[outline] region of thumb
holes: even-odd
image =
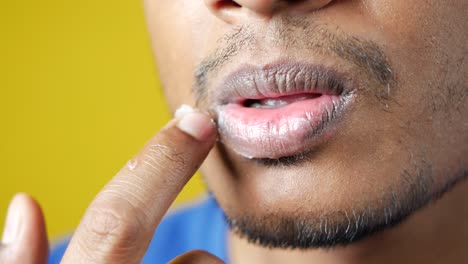
[[[29,264],[36,263],[41,264],[46,263],[48,252],[48,245],[44,218],[41,210],[37,202],[32,198],[25,194],[17,194],[12,200],[9,205],[5,227],[2,238],[2,243],[0,247],[0,263],[11,264]]]
[[[171,264],[223,264],[224,262],[215,256],[205,251],[197,250],[193,251],[191,251],[179,256],[170,262],[168,263]]]

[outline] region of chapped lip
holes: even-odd
[[[347,75],[327,66],[296,62],[279,62],[261,67],[245,66],[227,76],[216,88],[213,93],[212,109],[215,114],[221,142],[242,156],[254,159],[276,159],[296,156],[308,152],[332,137],[336,131],[340,120],[352,99],[355,91],[352,80]],[[268,109],[262,108],[265,104],[257,104],[264,99],[274,99],[273,102],[294,99],[285,105]],[[258,103],[250,103],[256,99]]]
[[[292,95],[308,93],[343,96],[351,93],[355,90],[353,82],[347,75],[338,71],[331,67],[300,62],[280,62],[269,64],[262,67],[246,65],[228,75],[214,90],[213,98],[215,106],[225,105],[231,103],[241,104],[247,100],[252,99],[257,100],[269,98],[275,98]]]

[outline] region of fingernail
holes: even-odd
[[[177,126],[179,129],[195,138],[200,141],[210,138],[215,131],[215,127],[213,122],[210,117],[206,115],[196,111],[191,107],[187,105],[183,105],[175,112],[175,117],[179,119]]]
[[[7,216],[5,226],[2,237],[2,244],[11,244],[15,242],[18,238],[20,234],[21,224],[21,215],[20,200],[19,202],[20,196],[18,195],[14,195],[16,196],[12,199],[8,208]]]

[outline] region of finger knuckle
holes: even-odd
[[[158,166],[160,164],[165,164],[166,167],[169,162],[176,172],[184,171],[184,169],[187,165],[184,157],[184,153],[176,148],[176,147],[169,144],[164,145],[160,144],[154,144],[150,146],[146,161],[150,164],[154,166]]]
[[[114,208],[100,208],[91,210],[86,217],[85,226],[88,236],[93,241],[90,241],[89,245],[104,245],[103,251],[111,251],[116,252],[129,249],[133,246],[140,236],[142,229],[141,221],[135,216],[132,217],[124,216],[122,212]]]

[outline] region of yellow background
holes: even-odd
[[[45,213],[50,238],[56,238],[72,230],[78,223],[86,207],[98,191],[155,132],[169,119],[170,115],[164,102],[157,78],[144,18],[142,2],[133,0],[36,0],[11,1],[3,0],[0,4],[0,85],[1,89],[0,118],[1,124],[0,169],[0,224],[2,228],[9,200],[17,192],[26,192],[31,194],[40,202]],[[178,202],[190,199],[202,193],[203,183],[197,176],[179,197]]]

